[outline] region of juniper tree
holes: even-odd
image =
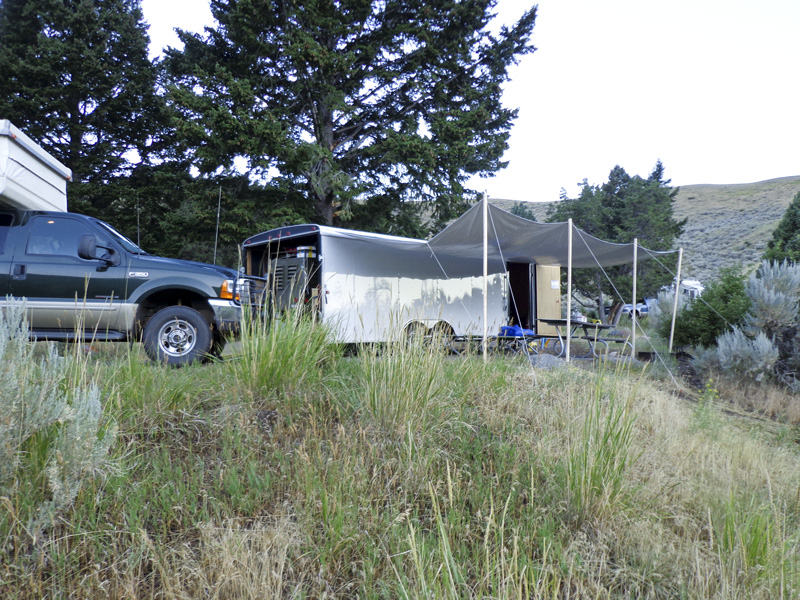
[[[659,160],[648,178],[629,176],[621,166],[615,166],[611,171],[607,182],[599,186],[591,185],[584,179],[578,198],[570,199],[563,194],[560,202],[551,207],[548,217],[548,222],[560,222],[572,218],[575,225],[590,235],[616,243],[629,243],[637,238],[639,244],[651,250],[662,251],[673,249],[674,240],[682,233],[686,220],[678,221],[673,217],[673,205],[678,189],[670,187],[670,181],[665,179],[663,165]],[[632,292],[632,265],[606,268],[607,275],[600,269],[578,269],[573,274],[573,288],[581,295],[592,299],[597,303],[599,313],[606,297],[612,298],[613,304],[608,318],[613,319]],[[670,282],[677,257],[667,256],[659,259],[660,264],[652,260],[639,262],[637,274],[637,294],[641,297],[655,296],[662,287]]]
[[[212,173],[243,160],[252,177],[260,173],[269,186],[300,189],[314,204],[318,219],[327,224],[349,220],[351,225],[414,234],[421,232],[412,201],[428,201],[432,207],[434,228],[458,214],[475,192],[464,187],[471,174],[489,175],[506,165],[501,161],[516,112],[501,105],[502,84],[508,80],[508,67],[534,48],[529,41],[537,9],[529,9],[515,25],[492,32],[494,0],[211,0],[211,10],[217,25],[201,34],[180,32],[184,50],[169,49],[167,59],[173,101],[181,116],[180,132],[185,150],[201,173]]]
[[[772,235],[772,239],[768,243],[768,247],[763,258],[779,262],[785,260],[800,262],[800,193],[799,191],[785,212],[781,220]]]

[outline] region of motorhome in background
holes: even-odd
[[[701,296],[704,289],[704,286],[697,280],[692,280],[684,279],[681,283],[682,293],[690,299],[695,299]]]
[[[433,250],[427,241],[310,224],[278,228],[250,237],[243,243],[246,274],[268,278],[271,305],[276,311],[294,308],[300,302],[330,326],[338,341],[345,343],[367,343],[388,341],[413,333],[439,332],[458,336],[481,335],[484,327],[484,283],[482,262],[475,257]],[[488,261],[486,326],[492,334],[497,334],[502,326],[513,322],[529,329],[537,318],[561,317],[560,271],[558,267],[538,267],[529,263],[508,263],[494,259]],[[537,273],[539,280],[541,306],[536,304]]]

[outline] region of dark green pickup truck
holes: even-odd
[[[242,301],[250,302],[256,288],[264,284],[255,278],[245,278],[232,269],[207,264],[153,256],[143,251],[109,225],[97,219],[73,213],[30,211],[0,207],[0,306],[25,303],[32,339],[72,341],[77,340],[116,341],[141,340],[151,360],[178,366],[221,354],[227,335],[238,333]]]

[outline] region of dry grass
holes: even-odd
[[[151,554],[161,585],[154,597],[179,600],[201,598],[212,600],[265,600],[282,598],[286,573],[289,566],[287,558],[297,547],[296,527],[288,516],[280,516],[275,519],[258,518],[229,520],[219,525],[209,523],[197,525],[198,538],[194,540],[178,540],[166,548],[157,548],[144,531],[142,534],[145,546]]]
[[[754,267],[759,261],[774,230],[786,209],[800,189],[800,177],[795,176],[748,184],[730,185],[694,185],[681,188],[676,198],[675,217],[689,219],[684,233],[678,243],[684,247],[687,277],[708,281],[715,277],[720,268],[741,264],[747,267]]]
[[[800,452],[774,429],[745,427],[708,395],[695,404],[680,399],[663,383],[623,364],[533,372],[525,359],[513,358],[442,357],[414,347],[350,358],[329,355],[322,365],[312,360],[315,376],[284,390],[260,388],[256,395],[247,374],[222,363],[194,369],[167,370],[134,356],[107,366],[99,356],[96,366],[114,400],[108,408],[120,422],[120,442],[114,450],[123,470],[81,493],[73,509],[34,542],[22,527],[5,525],[1,537],[0,594],[4,598],[79,597],[150,598],[676,598],[763,599],[796,597],[800,587],[800,504]],[[162,398],[156,416],[145,400],[154,395]]]
[[[742,380],[726,377],[718,377],[717,385],[724,400],[747,412],[762,415],[766,418],[795,426],[800,426],[800,398],[784,386],[772,385],[768,383],[759,383],[748,380]]]

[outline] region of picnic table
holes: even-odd
[[[603,337],[600,333],[605,330],[615,329],[615,325],[601,323],[597,322],[561,319],[538,319],[541,323],[554,327],[557,333],[558,341],[556,342],[557,356],[564,356],[566,349],[565,341],[568,336],[573,339],[580,339],[587,342],[589,346],[589,352],[584,356],[577,358],[594,358],[598,356],[596,349],[598,344],[602,344],[606,350],[609,343],[617,343],[631,346],[627,339],[623,338]],[[575,335],[579,328],[583,330],[583,335]]]

